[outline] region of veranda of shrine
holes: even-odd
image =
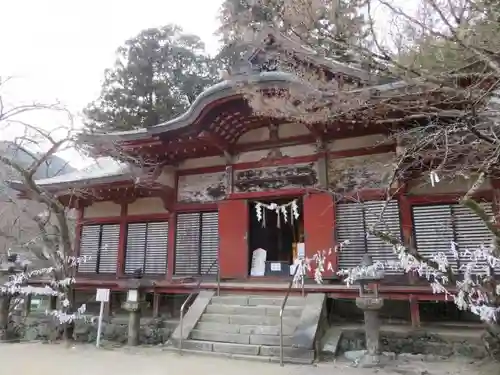
[[[142,170],[139,178],[125,168],[67,175],[38,182],[44,188],[59,192],[62,201],[78,210],[76,245],[79,255],[92,255],[91,260],[78,268],[75,290],[76,304],[90,301],[97,288],[110,288],[113,296],[105,314],[117,314],[126,294],[126,283],[138,268],[151,283],[146,290],[150,316],[176,315],[184,297],[192,292],[202,277],[201,289],[215,289],[219,276],[221,293],[237,292],[284,295],[291,277],[288,268],[297,256],[298,244],[303,243],[306,257],[312,258],[318,251],[328,251],[347,239],[352,242],[342,252],[333,252],[327,257],[334,269],[325,271],[323,285],[307,277],[305,293],[325,292],[331,306],[350,314],[350,303],[358,294],[358,289],[343,284],[335,271],[357,266],[365,252],[377,260],[396,260],[390,245],[364,235],[365,229],[378,219],[385,202],[389,176],[402,147],[389,136],[397,127],[409,126],[404,119],[406,114],[379,106],[368,115],[362,112],[328,123],[309,125],[255,115],[241,93],[231,82],[225,81],[204,91],[185,114],[164,124],[142,130],[93,137],[96,145],[110,141],[121,150],[117,153],[105,147],[95,148],[101,156],[111,155],[119,160],[139,160]],[[392,183],[395,194],[384,213],[384,226],[407,243],[412,242],[423,255],[448,249],[452,240],[462,248],[489,241],[489,233],[472,213],[457,204],[457,199],[470,188],[468,180],[447,181],[432,187],[426,177],[417,172],[409,178]],[[448,314],[450,320],[460,319],[459,314],[443,302],[439,310],[428,308],[431,302],[443,300],[443,296],[432,293],[427,281],[398,271],[388,270],[380,288],[381,295],[386,301],[386,318],[411,322],[414,327],[433,316]],[[360,70],[340,71],[339,66],[327,67],[333,79],[371,90],[376,103],[376,92],[400,91],[400,83],[378,84]],[[247,71],[262,90],[295,84],[287,73]],[[499,181],[486,181],[476,195],[490,210],[497,212],[495,198],[500,187]],[[267,250],[266,269],[258,276],[251,271],[253,251],[260,248]],[[445,106],[442,96],[435,95],[434,106]],[[283,208],[278,216],[269,208],[273,204]],[[418,100],[409,94],[394,100]],[[258,221],[256,205],[261,207],[262,217]],[[295,204],[298,215],[294,217],[292,208]],[[22,193],[24,187],[13,185]]]

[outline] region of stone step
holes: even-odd
[[[225,333],[214,331],[206,331],[195,329],[191,331],[190,338],[196,340],[219,342],[227,343],[261,345],[267,345],[271,346],[280,345],[280,337],[275,335],[252,335],[236,333]],[[288,335],[283,337],[283,345],[289,347],[293,345],[292,337]]]
[[[284,298],[283,296],[279,297],[262,296],[254,295],[256,296],[248,295],[250,296],[230,295],[226,295],[222,296],[214,296],[211,301],[211,304],[233,305],[248,306],[280,306]],[[286,307],[293,306],[305,306],[305,298],[301,296],[289,296],[288,301],[287,299]]]
[[[280,306],[249,306],[231,305],[215,304],[211,304],[206,307],[206,313],[234,315],[268,316],[279,316],[280,310]],[[300,317],[303,310],[303,306],[287,306],[284,311],[283,314],[284,317]]]
[[[224,353],[255,356],[274,357],[279,357],[280,353],[280,349],[279,346],[256,345],[228,343],[208,341],[203,341],[190,339],[183,342],[183,349],[209,352]],[[288,347],[283,348],[284,357],[310,361],[311,363],[314,359],[314,351],[305,349]]]
[[[195,328],[199,330],[210,331],[216,331],[224,333],[235,333],[259,335],[279,335],[280,330],[279,325],[248,325],[230,324],[211,322],[199,322]],[[295,325],[287,325],[283,324],[283,335],[292,335],[296,328]]]
[[[237,315],[217,314],[209,313],[205,312],[201,317],[200,322],[209,322],[229,324],[244,325],[255,325],[272,326],[276,326],[280,324],[280,320],[279,316],[267,316]],[[283,316],[283,324],[289,326],[296,326],[299,319],[296,317],[289,317]]]
[[[237,354],[222,352],[218,352],[197,350],[187,349],[183,349],[182,352],[184,354],[200,356],[211,356],[250,361],[265,362],[279,363],[279,357],[274,357],[258,355],[249,355]],[[314,361],[310,359],[305,359],[288,357],[284,357],[284,362],[292,364],[310,364]],[[179,349],[174,347],[165,347],[163,351],[179,352]]]

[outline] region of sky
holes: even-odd
[[[59,99],[71,112],[77,113],[99,95],[104,70],[112,66],[115,59],[115,50],[126,40],[144,29],[174,23],[182,27],[185,32],[196,34],[205,42],[209,53],[215,53],[218,47],[217,39],[213,34],[218,25],[216,17],[222,0],[144,0],[140,1],[122,0],[88,0],[84,1],[50,0],[13,0],[2,2],[2,20],[0,24],[0,77],[13,76],[3,93],[10,105],[36,101],[47,103],[52,103]],[[54,123],[66,121],[59,117],[45,117],[40,119],[44,126],[54,126]],[[81,160],[71,160],[72,164],[78,167],[88,162]]]

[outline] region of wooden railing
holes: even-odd
[[[284,356],[283,333],[283,316],[288,299],[292,289],[293,284],[295,280],[297,273],[300,269],[302,273],[301,278],[301,294],[303,298],[305,293],[304,287],[305,277],[305,271],[304,267],[303,262],[300,262],[296,267],[292,277],[290,281],[284,298],[281,304],[279,315],[280,319],[280,328],[279,332],[280,336],[280,366],[284,367]]]
[[[179,353],[182,354],[183,342],[183,320],[186,306],[187,306],[194,296],[200,292],[201,288],[200,288],[205,276],[209,274],[214,265],[218,264],[218,259],[215,259],[205,273],[201,275],[196,286],[192,292],[188,296],[182,305],[180,309],[180,332],[179,349]],[[218,268],[217,273],[217,297],[220,293],[220,271]]]

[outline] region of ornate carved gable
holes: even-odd
[[[274,32],[268,30],[262,32],[260,39],[263,41],[260,47],[250,49],[246,54],[236,65],[231,68],[231,75],[246,75],[269,71],[288,70],[286,69],[280,69],[280,60],[279,56],[287,55],[287,60],[291,58],[296,62],[302,63],[320,69],[328,76],[337,79],[343,79],[360,85],[366,83],[376,83],[375,77],[363,69],[319,56],[315,52],[295,41],[283,35],[276,37]]]

